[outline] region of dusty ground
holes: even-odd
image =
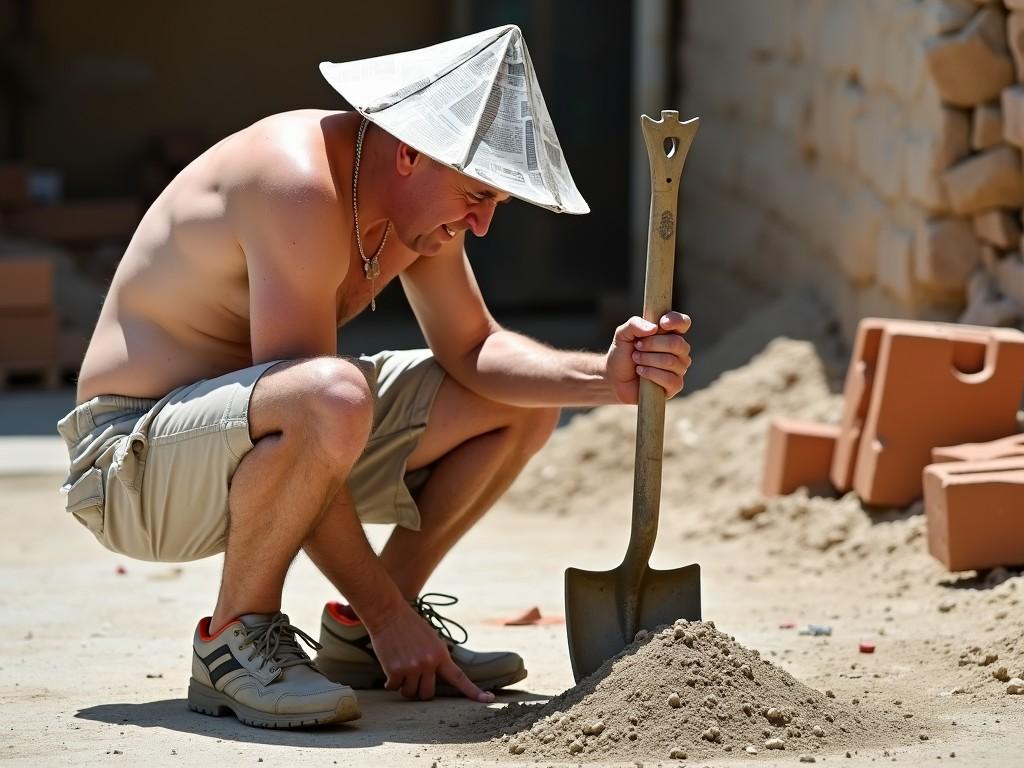
[[[819,343],[777,341],[749,365],[670,405],[662,526],[652,565],[665,568],[698,561],[702,567],[704,616],[746,648],[816,691],[833,691],[837,708],[901,728],[880,728],[857,744],[813,749],[817,762],[857,765],[880,763],[1024,766],[1024,696],[1009,696],[998,676],[1024,674],[1024,578],[1017,571],[948,574],[926,554],[920,510],[866,510],[854,499],[809,498],[804,494],[766,502],[755,494],[764,434],[772,414],[836,419],[838,359],[810,316],[805,326]],[[244,728],[236,720],[195,715],[184,706],[194,622],[211,609],[220,563],[217,559],[180,566],[138,563],[107,553],[62,512],[56,477],[0,477],[0,601],[6,638],[0,650],[1,761],[36,765],[112,765],[111,761],[158,766],[217,759],[222,764],[452,766],[493,764],[748,765],[779,761],[795,764],[808,749],[726,751],[705,740],[686,760],[674,760],[645,742],[605,763],[602,751],[548,756],[536,763],[508,748],[526,738],[488,739],[487,708],[456,699],[410,704],[389,693],[361,694],[365,717],[351,725],[321,731],[277,732]],[[559,432],[505,500],[444,563],[430,587],[462,597],[453,616],[469,627],[472,647],[518,649],[531,672],[519,691],[499,700],[540,704],[572,686],[563,625],[503,628],[489,621],[537,604],[546,615],[562,614],[562,572],[567,565],[603,570],[619,563],[628,531],[633,412],[623,407],[587,413]],[[294,622],[315,634],[322,602],[334,596],[309,562],[300,557],[289,576],[284,603]],[[779,627],[783,623],[831,625],[832,636],[813,637]],[[861,639],[877,643],[872,655],[857,652]],[[371,529],[375,542],[387,531]]]

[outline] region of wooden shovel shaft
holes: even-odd
[[[656,324],[671,307],[675,255],[678,189],[685,159],[698,127],[697,118],[681,123],[676,111],[663,111],[659,121],[642,115],[642,127],[650,163],[652,189],[643,315],[646,320]],[[630,540],[621,568],[624,579],[624,627],[629,637],[636,632],[639,613],[638,599],[641,581],[656,540],[660,508],[665,406],[665,392],[658,384],[640,378],[632,520]]]

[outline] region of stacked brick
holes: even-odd
[[[39,175],[25,164],[0,163],[0,390],[14,382],[33,381],[48,387],[59,386],[64,371],[76,371],[84,353],[88,332],[94,324],[102,293],[97,280],[90,279],[90,272],[100,272],[100,262],[118,258],[142,215],[140,202],[133,197],[63,202],[52,189],[40,194]]]
[[[989,326],[1014,326],[1024,322],[1024,262],[1021,257],[1021,211],[1024,201],[1021,149],[1024,145],[1024,0],[722,0],[687,4],[681,62],[685,113],[702,117],[700,145],[688,161],[683,246],[696,282],[715,273],[731,275],[764,292],[778,293],[797,283],[810,284],[836,305],[844,332],[851,339],[861,317],[872,315],[967,322]]]
[[[762,485],[764,495],[787,494],[802,486],[814,492],[853,491],[868,505],[904,507],[924,496],[930,552],[953,571],[1024,564],[1024,435],[1018,434],[1018,412],[1024,388],[1024,332],[1013,329],[867,318],[860,323],[844,390],[844,410],[841,425],[829,426],[778,419],[770,427]]]

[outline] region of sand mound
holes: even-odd
[[[871,742],[897,738],[908,726],[873,711],[859,711],[809,687],[715,628],[714,622],[679,622],[654,633],[640,632],[636,641],[575,687],[542,706],[513,704],[476,727],[491,740],[487,746],[489,753],[536,759],[606,760],[620,758],[679,759],[782,750],[801,755],[832,753],[847,748],[863,748]]]

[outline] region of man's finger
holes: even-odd
[[[688,364],[688,358],[683,358],[665,353],[647,353],[633,352],[633,359],[638,365],[661,369],[678,374],[682,374],[685,371]]]
[[[492,703],[495,698],[493,693],[483,691],[475,685],[455,663],[449,659],[442,663],[438,668],[438,673],[465,696],[470,699],[483,703]]]
[[[637,374],[643,378],[650,380],[663,388],[669,398],[681,391],[682,387],[683,379],[681,375],[673,373],[657,368],[645,366],[637,366]]]
[[[436,675],[433,670],[422,675],[419,682],[419,687],[418,698],[422,700],[430,700],[434,698],[436,687]]]
[[[629,342],[639,338],[650,336],[658,331],[658,325],[641,318],[643,317],[634,316],[621,325],[616,330],[615,337],[617,341]]]
[[[408,699],[416,699],[418,696],[420,684],[420,675],[416,675],[410,674],[405,677],[401,689],[401,694]]]
[[[684,333],[690,329],[692,322],[689,316],[672,310],[661,317],[659,323],[660,327],[665,330],[671,330],[680,333]]]
[[[663,352],[683,356],[688,355],[691,350],[689,343],[680,335],[674,332],[667,332],[636,340],[634,345],[637,350],[656,352]]]

